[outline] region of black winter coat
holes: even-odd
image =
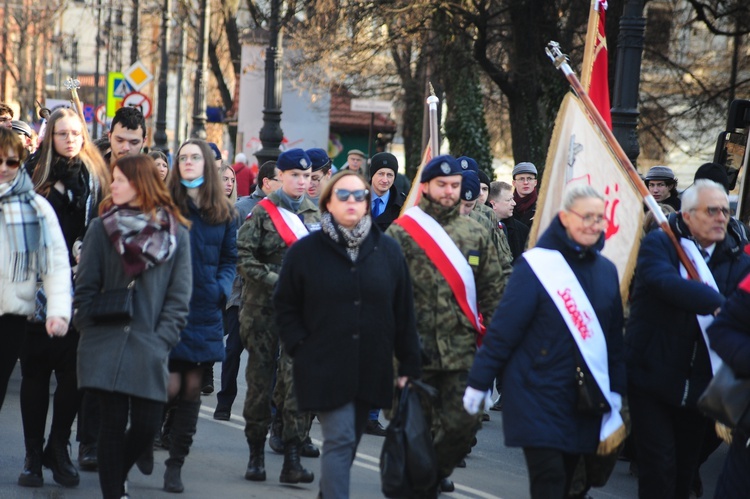
[[[383,211],[378,217],[374,219],[374,222],[382,232],[385,232],[394,220],[399,217],[404,202],[406,198],[406,195],[398,190],[394,183],[389,190],[390,194],[387,205]]]
[[[285,256],[274,295],[276,318],[284,348],[293,357],[294,385],[300,410],[330,411],[356,399],[375,407],[387,408],[391,406],[393,390],[393,354],[399,360],[399,376],[420,377],[421,360],[414,312],[411,281],[405,259],[398,244],[374,227],[361,245],[357,261],[352,263],[344,248],[322,231],[315,232],[295,243]]]

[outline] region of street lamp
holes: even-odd
[[[200,16],[198,50],[198,57],[196,73],[194,84],[193,112],[191,137],[205,140],[207,136],[205,126],[207,120],[206,113],[206,101],[207,67],[208,46],[209,36],[208,32],[210,13],[210,5],[208,0],[200,0]]]
[[[159,99],[157,107],[156,126],[154,137],[154,147],[165,152],[168,150],[166,129],[168,88],[169,50],[168,51],[171,7],[171,0],[164,0],[162,16],[160,43],[161,47],[161,60],[158,85],[158,93]]]
[[[276,160],[281,152],[279,147],[283,139],[283,132],[280,125],[282,112],[281,107],[282,86],[281,73],[281,36],[279,23],[280,11],[280,0],[271,0],[271,15],[269,25],[269,45],[266,50],[263,125],[259,133],[259,137],[263,147],[255,153],[259,165],[271,160]]]

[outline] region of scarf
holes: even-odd
[[[295,214],[298,212],[304,199],[304,195],[297,199],[293,198],[284,192],[280,188],[277,192],[280,199],[284,201],[292,210]]]
[[[129,276],[137,276],[147,269],[168,260],[174,253],[176,246],[176,237],[178,224],[173,215],[163,208],[157,208],[155,215],[145,213],[136,208],[115,205],[101,216],[104,228],[117,253],[121,256],[125,272]]]
[[[12,182],[0,185],[0,206],[8,232],[8,238],[7,243],[10,250],[10,273],[12,282],[22,282],[36,277],[36,273],[46,274],[53,271],[52,248],[52,237],[49,225],[50,221],[45,218],[40,199],[36,197],[31,179],[22,168]]]
[[[359,253],[359,249],[362,243],[369,233],[371,228],[372,223],[370,215],[365,215],[352,229],[348,229],[339,225],[328,211],[322,214],[321,219],[321,227],[322,231],[338,244],[345,246],[348,255],[352,262],[356,261]]]
[[[513,198],[516,204],[515,213],[524,213],[532,208],[537,201],[538,194],[538,190],[535,188],[531,193],[524,197],[519,196],[517,189],[513,191]]]

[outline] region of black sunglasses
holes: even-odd
[[[5,158],[4,160],[0,160],[0,164],[1,166],[3,162],[7,165],[8,168],[17,168],[20,166],[21,162],[19,159],[15,158]]]
[[[348,190],[346,189],[335,189],[334,192],[338,200],[344,202],[348,200],[350,196],[353,196],[356,202],[360,202],[365,201],[366,197],[369,192],[367,189]]]

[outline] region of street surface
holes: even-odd
[[[220,498],[224,499],[269,498],[315,498],[318,491],[319,459],[302,458],[303,465],[315,472],[316,480],[313,484],[294,486],[280,485],[278,479],[283,458],[266,447],[266,469],[268,477],[267,482],[250,482],[243,479],[248,457],[248,450],[243,431],[242,405],[244,389],[244,354],[239,383],[241,396],[235,403],[231,421],[223,422],[212,420],[215,395],[204,396],[196,437],[182,472],[185,492],[179,496],[162,491],[164,466],[167,450],[155,450],[155,470],[151,476],[144,476],[135,467],[129,475],[129,492],[133,499],[159,499],[178,498],[191,499]],[[457,469],[453,476],[457,491],[441,496],[447,498],[515,499],[529,497],[525,465],[521,449],[507,449],[503,444],[500,412],[491,412],[491,420],[478,435],[479,442],[467,459],[467,469]],[[0,499],[71,499],[100,497],[98,474],[90,472],[81,472],[81,483],[77,488],[67,489],[55,484],[49,470],[44,470],[45,487],[32,490],[20,487],[15,483],[23,465],[24,451],[19,399],[20,371],[18,365],[9,384],[7,397],[0,413]],[[381,498],[378,464],[383,438],[364,434],[352,471],[351,498]],[[628,472],[628,463],[619,462],[606,487],[594,490],[589,494],[596,499],[637,498],[637,482]],[[725,444],[711,457],[702,470],[706,498],[711,498],[727,449]],[[320,445],[320,427],[316,419],[311,434],[314,442]],[[77,465],[78,444],[72,441],[73,459]],[[219,385],[220,365],[215,368],[217,390]]]

